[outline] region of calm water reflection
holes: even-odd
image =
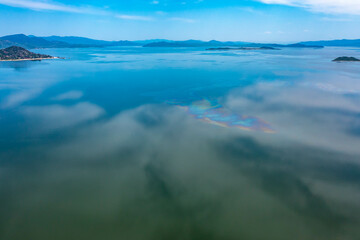
[[[329,48],[318,50],[291,50],[252,52],[206,52],[201,49],[150,49],[136,48],[80,49],[53,49],[40,51],[52,55],[66,57],[65,60],[0,64],[0,239],[8,240],[27,239],[88,239],[208,239],[360,239],[360,65],[356,63],[332,63],[332,59],[341,55],[360,55],[359,49]],[[205,99],[221,104],[220,111],[239,116],[246,116],[266,122],[274,132],[270,133],[259,130],[245,131],[199,117],[202,112],[190,115],[184,107]]]

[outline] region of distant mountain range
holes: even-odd
[[[258,43],[236,42],[222,42],[213,40],[208,42],[193,40],[190,40],[186,41],[167,41],[155,42],[144,45],[144,47],[234,47],[261,48],[323,48],[323,46],[319,45],[307,45],[298,43],[296,44],[290,44],[286,45],[280,44]]]
[[[284,45],[286,44],[253,43],[236,41],[235,43],[230,41],[224,42],[212,40],[213,41],[186,40],[188,41],[174,41],[161,39],[138,41],[114,41],[96,40],[82,37],[70,36],[63,37],[59,36],[39,37],[31,35],[17,34],[0,37],[0,48],[4,48],[12,46],[17,46],[30,49],[39,48],[74,48],[97,47],[122,46],[132,46],[155,47],[207,47],[205,48],[214,47],[255,47],[257,48],[262,47],[285,48],[321,48],[324,46],[343,46],[360,47],[360,40],[346,40],[320,41],[300,42],[302,43]]]
[[[163,40],[161,41],[151,42],[144,45],[144,47],[209,47],[234,46],[241,46],[250,43],[242,42],[222,42],[213,40],[211,41],[190,40],[182,41],[177,41]]]
[[[341,40],[328,40],[316,41],[302,42],[299,44],[310,45],[319,45],[323,46],[342,47],[360,47],[360,39],[349,40],[347,39],[343,39]]]
[[[15,35],[11,35],[0,37],[0,48],[3,48],[11,46],[18,46],[31,49],[36,48],[61,48],[94,47],[122,46],[142,46],[142,44],[140,43],[128,41],[110,41],[96,40],[87,38],[79,37],[63,37],[57,36],[43,37],[39,37],[31,35],[28,36],[23,34],[17,34]]]
[[[97,47],[116,46],[141,46],[142,44],[136,42],[128,41],[114,41],[96,40],[88,38],[80,37],[76,37],[72,36],[68,37],[52,36],[48,37],[40,37],[50,42],[65,43],[70,44],[68,45],[87,46],[94,47],[99,46]]]
[[[0,44],[2,47],[17,46],[27,48],[44,48],[61,47],[65,47],[69,46],[66,43],[62,42],[54,42],[48,41],[43,38],[32,36],[27,36],[23,34],[18,34],[14,35],[10,35],[6,36],[0,38]]]

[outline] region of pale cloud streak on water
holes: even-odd
[[[254,238],[263,238],[271,231],[271,236],[280,239],[287,239],[295,233],[303,239],[310,239],[313,234],[312,230],[307,231],[309,219],[315,226],[338,226],[329,233],[315,230],[321,240],[337,233],[337,227],[352,225],[341,220],[348,213],[331,205],[327,206],[328,195],[317,188],[312,189],[313,184],[328,184],[327,178],[336,178],[330,174],[333,165],[343,167],[337,160],[337,154],[297,143],[283,145],[281,141],[270,144],[268,142],[255,140],[254,136],[264,137],[263,133],[249,133],[221,128],[196,121],[179,109],[169,106],[146,105],[121,113],[105,121],[99,121],[72,131],[72,137],[70,141],[55,145],[48,145],[45,154],[47,159],[52,159],[41,174],[32,182],[41,182],[48,194],[40,197],[47,205],[42,205],[42,209],[53,208],[52,202],[59,208],[64,207],[69,210],[65,202],[56,199],[62,199],[61,195],[72,194],[71,210],[77,213],[87,212],[89,222],[95,219],[105,222],[116,216],[119,222],[135,222],[141,226],[141,234],[135,229],[121,227],[121,235],[155,240],[166,232],[171,236],[179,230],[183,237],[206,234],[223,238],[244,235]],[[62,188],[55,191],[50,188],[54,183],[71,180],[72,188]],[[353,209],[359,207],[358,202],[349,202],[349,193],[343,195],[336,201],[348,201]],[[251,226],[261,224],[263,231],[256,231]],[[27,198],[36,198],[37,193],[26,193]],[[43,226],[48,225],[39,218],[34,219]],[[330,166],[316,166],[320,162],[327,162]],[[90,238],[92,230],[88,229],[84,234]],[[75,184],[79,182],[87,182],[87,186]],[[344,187],[348,187],[348,183],[338,183]],[[117,234],[109,229],[108,234]],[[155,230],[161,226],[161,233]],[[283,227],[290,230],[284,233]],[[27,184],[31,189],[32,181]],[[71,232],[64,231],[65,236]]]
[[[58,101],[69,100],[74,100],[79,99],[84,96],[82,91],[78,91],[74,90],[73,91],[69,91],[58,95],[52,98],[52,100]]]
[[[71,106],[54,105],[42,106],[29,106],[23,107],[22,112],[28,119],[34,123],[34,131],[40,132],[56,130],[60,130],[64,128],[71,127],[84,122],[97,118],[103,114],[105,111],[98,106],[87,102],[81,102]]]
[[[271,123],[278,136],[310,146],[317,147],[330,148],[343,153],[351,153],[359,156],[360,152],[357,147],[360,143],[358,136],[350,134],[351,129],[356,129],[360,127],[357,121],[357,117],[360,112],[360,108],[357,103],[360,99],[360,95],[348,96],[332,91],[324,90],[320,88],[312,81],[312,85],[305,84],[303,87],[303,82],[294,86],[278,83],[263,83],[233,92],[227,99],[227,106],[236,111],[245,111],[265,119]],[[336,141],[329,141],[329,139],[336,139]],[[313,75],[310,79],[314,79]]]

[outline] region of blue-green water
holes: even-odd
[[[35,51],[65,58],[38,62],[0,62],[0,240],[55,240],[176,239],[182,240],[203,239],[253,239],[266,240],[360,239],[360,63],[335,63],[330,60],[340,56],[360,56],[360,49],[342,48],[308,49],[286,49],[278,51],[253,51],[211,52],[200,49],[164,49],[135,47],[131,48],[48,49]]]

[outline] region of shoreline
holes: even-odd
[[[268,47],[235,47],[219,47],[217,48],[207,48],[206,51],[229,51],[234,50],[243,51],[247,51],[264,50],[282,50],[278,48]]]
[[[12,59],[4,60],[0,60],[0,62],[10,62],[25,61],[39,61],[43,60],[58,59],[62,59],[59,57],[54,57],[50,58],[35,58],[19,59]]]

